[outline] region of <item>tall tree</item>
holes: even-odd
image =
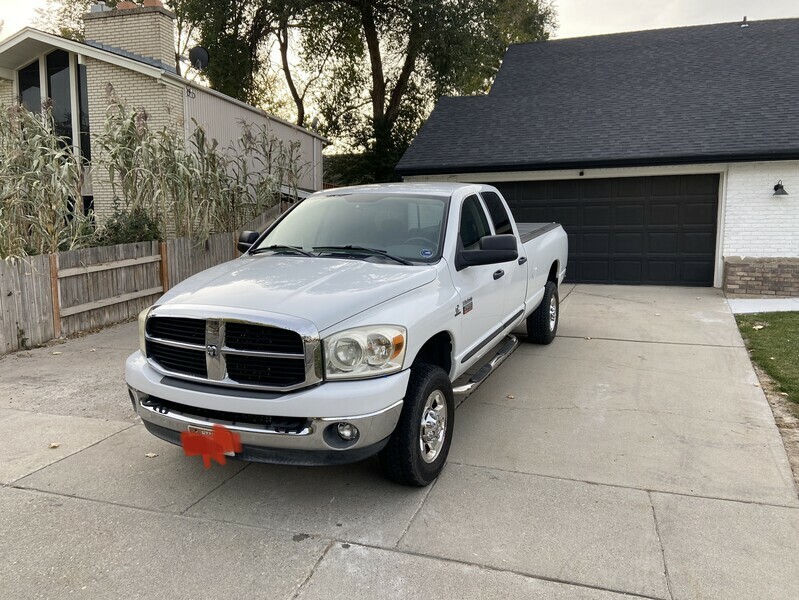
[[[392,178],[393,168],[435,102],[442,94],[474,94],[488,89],[508,43],[547,39],[556,22],[551,0],[190,0],[189,18],[197,24],[202,43],[212,52],[212,64],[207,73],[212,87],[245,101],[257,102],[256,74],[278,62],[296,109],[297,123],[305,124],[309,102],[321,118],[323,131],[366,157],[362,179],[380,181]]]

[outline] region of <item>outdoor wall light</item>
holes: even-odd
[[[779,180],[777,184],[774,187],[774,196],[787,196],[788,194],[783,185],[781,180]]]

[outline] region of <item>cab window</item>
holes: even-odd
[[[495,192],[482,192],[481,195],[487,207],[493,223],[495,231],[497,235],[512,234],[513,232],[509,216],[500,197]]]
[[[482,206],[477,196],[473,195],[465,199],[462,206],[459,233],[461,242],[464,250],[470,250],[479,249],[479,242],[482,237],[491,235],[489,224]]]

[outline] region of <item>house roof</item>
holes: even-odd
[[[0,77],[12,79],[14,70],[24,66],[40,55],[58,48],[121,66],[154,77],[160,77],[164,70],[163,66],[150,59],[129,53],[124,54],[109,47],[96,46],[26,27],[0,42]]]
[[[396,168],[401,175],[699,163],[799,158],[799,105],[795,92],[799,87],[799,19],[751,22],[747,28],[735,23],[656,30],[513,45],[508,50],[490,93],[484,97],[443,97]]]

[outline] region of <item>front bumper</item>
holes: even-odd
[[[180,444],[180,433],[190,428],[211,429],[215,423],[223,425],[240,436],[243,451],[234,457],[252,461],[308,465],[348,463],[363,459],[379,451],[387,442],[400,416],[409,377],[408,371],[377,379],[343,382],[331,382],[285,394],[245,391],[182,382],[156,373],[138,351],[127,360],[126,378],[134,408],[152,434],[173,443]],[[350,423],[358,428],[358,436],[353,440],[344,441],[337,433],[337,425],[342,422]],[[247,415],[274,418],[274,422],[248,422]],[[301,424],[286,428],[286,420]]]

